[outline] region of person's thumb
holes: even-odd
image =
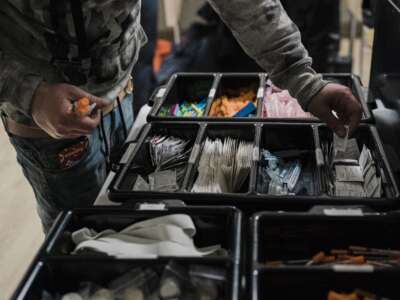
[[[327,112],[320,118],[326,123],[328,127],[332,130],[340,137],[344,138],[346,135],[346,131],[345,124],[339,119],[334,116],[332,112]]]
[[[99,109],[105,108],[109,103],[105,99],[92,95],[81,89],[73,86],[72,89],[72,91],[75,97],[75,100],[79,100],[80,99],[85,98],[89,99],[91,105],[92,104],[96,104],[96,108]]]
[[[90,101],[91,104],[95,103],[96,104],[96,108],[101,109],[102,109],[108,106],[109,103],[105,99],[97,97],[98,96],[90,95],[90,94],[86,96]]]

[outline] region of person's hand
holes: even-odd
[[[89,94],[78,87],[66,84],[50,84],[42,82],[36,90],[32,101],[32,116],[37,125],[53,138],[60,139],[69,139],[78,138],[84,135],[90,134],[98,125],[100,121],[100,109],[106,107],[107,103],[105,100]],[[90,103],[96,103],[96,113],[91,116],[82,116],[74,112],[72,103],[83,97],[89,98]]]
[[[350,130],[351,135],[358,126],[362,116],[362,108],[358,100],[354,96],[349,88],[341,85],[332,83],[327,85],[316,95],[312,99],[308,108],[309,112],[327,124],[335,133],[341,137],[346,136],[346,130],[345,126],[348,125]],[[332,110],[336,112],[337,118],[332,112]]]

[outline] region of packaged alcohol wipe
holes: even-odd
[[[251,143],[230,138],[222,140],[218,139],[215,140],[207,139],[204,144],[198,167],[198,175],[191,190],[197,193],[235,193],[241,190],[249,176],[252,163],[253,144]]]

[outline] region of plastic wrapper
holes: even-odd
[[[300,150],[296,151],[281,151],[273,153],[265,149],[262,152],[262,160],[260,166],[260,172],[258,186],[259,186],[258,191],[265,194],[282,196],[289,195],[315,195],[313,172],[315,171],[307,158],[309,151],[304,151]]]
[[[256,115],[257,106],[256,95],[253,89],[249,88],[243,88],[238,92],[231,92],[230,95],[224,95],[214,100],[211,107],[209,114],[210,117],[248,117]]]
[[[140,170],[140,171],[133,185],[133,191],[148,191],[173,192],[179,189],[184,179],[188,160],[191,152],[191,148],[188,149],[189,142],[179,138],[171,136],[153,136],[147,140],[152,169]]]
[[[279,90],[278,88],[271,86],[267,86],[264,98],[263,111],[263,117],[266,118],[314,118],[310,113],[304,112],[297,100],[290,95],[289,91],[285,90]]]

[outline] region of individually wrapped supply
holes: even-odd
[[[220,267],[195,264],[180,264],[172,260],[165,265],[161,267],[139,267],[132,269],[111,281],[98,283],[83,280],[77,290],[65,293],[44,290],[40,299],[45,300],[160,300],[187,299],[210,300],[227,299],[226,286],[228,280],[226,270]]]
[[[291,96],[288,90],[280,90],[271,85],[266,88],[263,104],[263,118],[314,118],[310,113],[304,112],[297,100]]]
[[[254,90],[250,88],[242,88],[237,95],[234,96],[224,95],[218,98],[213,102],[209,113],[209,117],[233,117],[231,118],[240,117],[246,117],[255,116],[257,111],[257,103],[256,94]]]
[[[330,266],[339,264],[342,265],[371,265],[377,267],[398,267],[400,264],[400,252],[398,249],[370,248],[363,246],[355,245],[351,245],[346,248],[338,248],[317,252],[311,257],[304,257],[303,259],[267,261],[265,265],[271,267],[288,266],[304,266],[308,267],[319,266]]]
[[[350,293],[337,292],[332,290],[328,292],[327,299],[328,300],[391,300],[390,298],[384,297],[379,296],[370,292],[359,289],[357,289]]]
[[[263,174],[264,182],[262,183],[265,187],[262,190],[266,190],[269,195],[295,195],[295,188],[299,180],[300,176],[302,172],[302,164],[300,159],[296,159],[285,161],[280,157],[271,153],[271,152],[265,149],[262,152],[263,166],[261,170]]]
[[[166,105],[162,107],[160,111],[159,116],[164,117],[204,117],[207,106],[208,100],[207,98],[204,98],[199,101],[185,101],[178,103],[170,105]]]
[[[179,189],[184,179],[191,150],[191,147],[188,147],[189,141],[173,136],[160,136],[156,135],[148,139],[148,150],[151,161],[152,169],[137,175],[133,188],[134,191],[148,191],[169,192],[173,192]]]
[[[379,198],[383,195],[382,184],[382,180],[377,171],[377,167],[373,158],[371,150],[364,144],[361,153],[356,138],[349,139],[348,133],[343,139],[334,134],[333,143],[327,142],[322,142],[322,150],[324,155],[325,165],[322,170],[322,174],[327,186],[328,194],[340,197]]]
[[[234,193],[239,192],[249,176],[252,163],[252,157],[253,145],[254,144],[230,138],[223,140],[217,139],[215,140],[207,139],[204,144],[202,153],[198,167],[198,176],[193,186],[191,191],[198,193]]]

